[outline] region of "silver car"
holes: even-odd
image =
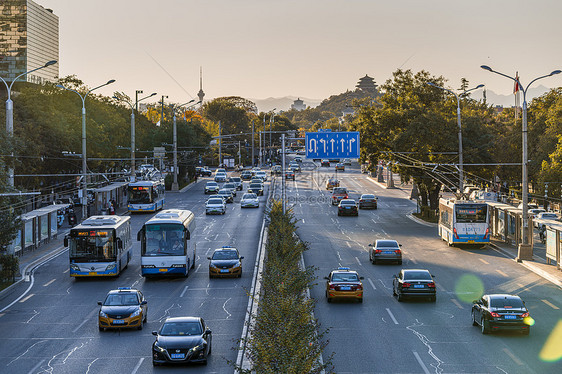
[[[372,263],[375,264],[379,261],[388,261],[397,262],[398,264],[402,264],[402,256],[401,245],[395,240],[376,240],[374,244],[369,244],[369,258]]]
[[[226,203],[224,199],[220,197],[213,197],[208,199],[205,206],[206,210],[206,214],[225,214],[226,210]]]
[[[256,193],[246,193],[242,196],[241,203],[241,208],[252,207],[259,208],[259,199]]]

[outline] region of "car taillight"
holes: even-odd
[[[401,250],[398,249],[398,250],[393,251],[397,254],[401,254]]]
[[[360,198],[359,202],[363,202],[365,200],[361,199]]]
[[[435,288],[436,286],[434,282],[431,282],[426,285],[430,288]]]
[[[382,251],[378,249],[377,249],[375,250],[374,251],[375,254],[380,254]]]
[[[526,312],[522,314],[521,317],[526,318],[524,317],[529,317],[529,314],[530,313]]]
[[[454,236],[455,234],[456,239],[460,239],[457,233],[457,232],[456,228],[453,228]]]
[[[485,231],[484,239],[487,239],[489,234],[489,228],[486,228],[486,233]]]
[[[331,290],[335,290],[335,285],[331,285],[333,284],[329,285],[329,289]]]
[[[348,199],[348,195],[346,194],[344,198],[347,199]]]
[[[500,316],[498,313],[494,312],[490,312],[491,316],[495,318],[501,317]]]
[[[402,288],[408,288],[412,285],[410,283],[402,283]]]
[[[356,286],[356,289],[359,290],[363,290],[363,288],[361,284],[360,284]]]

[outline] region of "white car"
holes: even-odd
[[[538,214],[537,214],[535,219],[534,220],[534,226],[537,228],[541,228],[539,227],[545,226],[546,223],[553,223],[559,221],[560,218],[558,214],[553,212],[543,212]]]
[[[267,175],[265,171],[257,171],[255,174],[256,177],[260,178],[264,181],[267,181]]]
[[[214,178],[215,182],[226,182],[227,178],[227,173],[217,172]]]
[[[242,197],[241,202],[240,200],[241,206],[241,208],[252,207],[259,208],[259,199],[256,193],[245,193]]]
[[[226,210],[226,202],[220,197],[213,197],[208,199],[205,206],[207,216],[209,214],[225,214]]]
[[[346,165],[347,165],[351,166],[352,164],[352,163],[351,159],[347,158],[343,160],[343,164]]]

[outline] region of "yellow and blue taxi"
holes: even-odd
[[[365,277],[360,277],[356,271],[350,270],[350,268],[344,267],[340,267],[330,272],[329,276],[325,277],[326,281],[326,298],[329,303],[334,299],[349,299],[356,300],[359,302],[363,302],[363,285],[361,281]]]
[[[208,257],[209,263],[209,278],[222,277],[236,277],[240,278],[242,275],[242,262],[243,256],[241,256],[236,248],[229,246],[223,246],[222,248],[216,249],[211,257]]]
[[[99,301],[98,303],[101,307],[99,311],[98,323],[100,332],[106,329],[125,328],[136,328],[140,330],[143,328],[143,323],[147,322],[147,303],[141,291],[127,287],[120,287],[116,290],[111,290],[107,295],[103,302]]]

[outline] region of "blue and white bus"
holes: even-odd
[[[126,268],[132,256],[132,247],[130,217],[112,215],[108,216],[92,216],[70,230],[69,234],[64,239],[64,245],[69,248],[70,270],[70,276],[79,277],[118,276],[122,270]]]
[[[489,219],[488,206],[485,202],[477,201],[449,199],[441,198],[439,202],[439,223],[438,227],[439,235],[449,246],[458,245],[485,245],[490,243]]]
[[[163,179],[151,180],[131,182],[128,186],[128,212],[155,212],[163,208],[164,204],[165,185]]]
[[[190,210],[168,209],[157,214],[145,223],[137,235],[137,240],[141,242],[141,266],[142,276],[148,277],[169,275],[188,277],[190,269],[194,268],[196,252],[196,245],[193,237],[195,229],[195,216]]]

